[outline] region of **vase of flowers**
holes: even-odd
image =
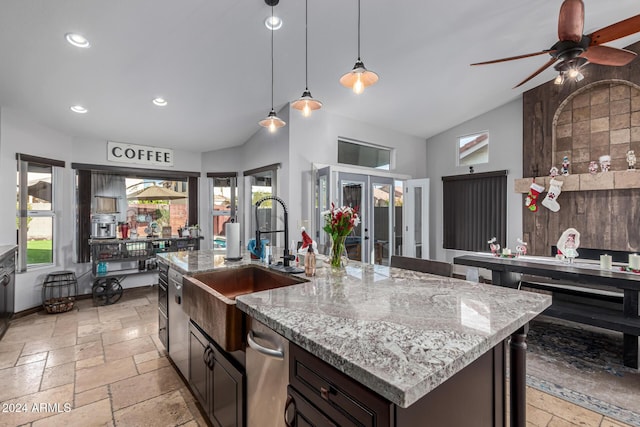
[[[360,222],[360,218],[358,214],[358,207],[353,208],[345,206],[338,208],[332,203],[330,210],[323,213],[325,221],[323,230],[329,234],[331,240],[330,261],[331,266],[336,268],[345,267],[347,256],[346,258],[345,242],[347,237]]]

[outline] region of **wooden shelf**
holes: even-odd
[[[603,190],[626,189],[640,189],[640,170],[624,170],[622,171],[616,171],[602,172],[595,174],[575,174],[564,176],[560,175],[555,177],[556,180],[563,181],[562,192],[573,191],[588,191]],[[527,194],[534,178],[522,178],[515,179],[514,190],[517,193]],[[552,177],[547,176],[545,177],[536,177],[534,181],[538,184],[543,185],[547,191]]]

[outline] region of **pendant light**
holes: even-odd
[[[361,94],[364,90],[364,88],[375,84],[379,79],[378,75],[374,72],[366,69],[360,57],[360,0],[358,0],[358,58],[352,70],[341,77],[339,82],[344,86],[350,88],[357,94]]]
[[[273,34],[275,30],[271,30],[271,110],[266,118],[260,121],[259,125],[263,127],[268,128],[270,132],[275,132],[279,128],[284,127],[287,123],[278,117],[274,109],[273,95],[274,81],[274,68],[273,39],[274,35]],[[266,3],[271,6],[271,14],[273,19],[273,6],[278,3],[273,1],[265,0]]]
[[[299,99],[298,99],[291,104],[292,108],[301,111],[304,117],[309,117],[312,111],[320,109],[322,106],[322,102],[313,98],[308,88],[308,0],[305,0],[305,90]]]

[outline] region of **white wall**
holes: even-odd
[[[256,132],[241,146],[206,152],[201,154],[204,186],[206,194],[201,193],[202,201],[200,212],[201,222],[206,222],[205,236],[210,236],[212,232],[212,225],[210,220],[205,221],[201,218],[210,218],[211,212],[207,201],[210,196],[208,187],[209,183],[206,177],[206,172],[238,172],[238,190],[239,204],[237,214],[241,227],[243,239],[242,245],[246,247],[246,243],[251,237],[249,227],[244,224],[250,224],[250,211],[245,211],[242,201],[245,193],[244,180],[242,176],[243,171],[278,163],[282,164],[277,177],[278,195],[286,202],[290,200],[289,184],[286,178],[289,173],[289,157],[288,153],[289,139],[289,110],[287,105],[276,114],[288,124],[272,134],[268,129],[260,127],[256,122]]]
[[[522,97],[437,135],[427,140],[427,176],[431,178],[430,205],[430,252],[433,259],[450,261],[463,252],[442,249],[443,233],[442,226],[443,222],[442,203],[443,203],[442,176],[466,174],[470,171],[467,166],[462,167],[456,166],[457,146],[458,137],[487,130],[490,136],[489,163],[474,166],[475,172],[484,172],[508,169],[507,188],[507,247],[514,248],[518,237],[522,235],[522,196],[514,192],[514,179],[522,177]],[[492,237],[487,235],[487,240]]]
[[[292,108],[290,118],[290,144],[289,151],[291,158],[291,194],[299,194],[303,195],[299,204],[292,205],[290,217],[290,227],[298,227],[305,222],[310,220],[313,213],[313,190],[309,175],[312,163],[333,165],[337,164],[337,139],[341,137],[378,145],[395,148],[396,152],[395,167],[391,172],[410,175],[415,178],[425,177],[427,173],[426,163],[419,160],[426,158],[426,144],[425,139],[330,113],[325,110],[314,111],[310,118],[303,118],[300,113]]]
[[[15,310],[20,311],[41,305],[41,286],[48,272],[66,269],[75,271],[79,281],[79,294],[91,293],[91,283],[90,264],[75,264],[75,215],[76,209],[74,173],[70,163],[105,164],[115,165],[106,161],[106,140],[80,140],[53,130],[29,119],[26,115],[4,107],[0,112],[0,199],[5,201],[0,210],[0,244],[16,244],[15,218],[16,182],[16,152],[35,156],[65,161],[67,166],[55,176],[57,184],[54,191],[56,215],[54,222],[54,233],[57,243],[54,255],[55,265],[31,270],[16,275],[16,289]],[[201,171],[200,154],[178,150],[174,150],[174,170]],[[133,287],[157,282],[154,275],[127,276],[122,287]],[[123,164],[123,167],[140,166]]]

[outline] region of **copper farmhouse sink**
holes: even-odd
[[[235,302],[235,298],[240,295],[292,285],[305,282],[303,279],[274,272],[258,266],[247,266],[236,268],[195,274],[191,276],[183,276],[183,287],[184,309],[192,320],[197,324],[226,351],[242,350],[245,333],[244,328],[244,313],[237,309]]]

